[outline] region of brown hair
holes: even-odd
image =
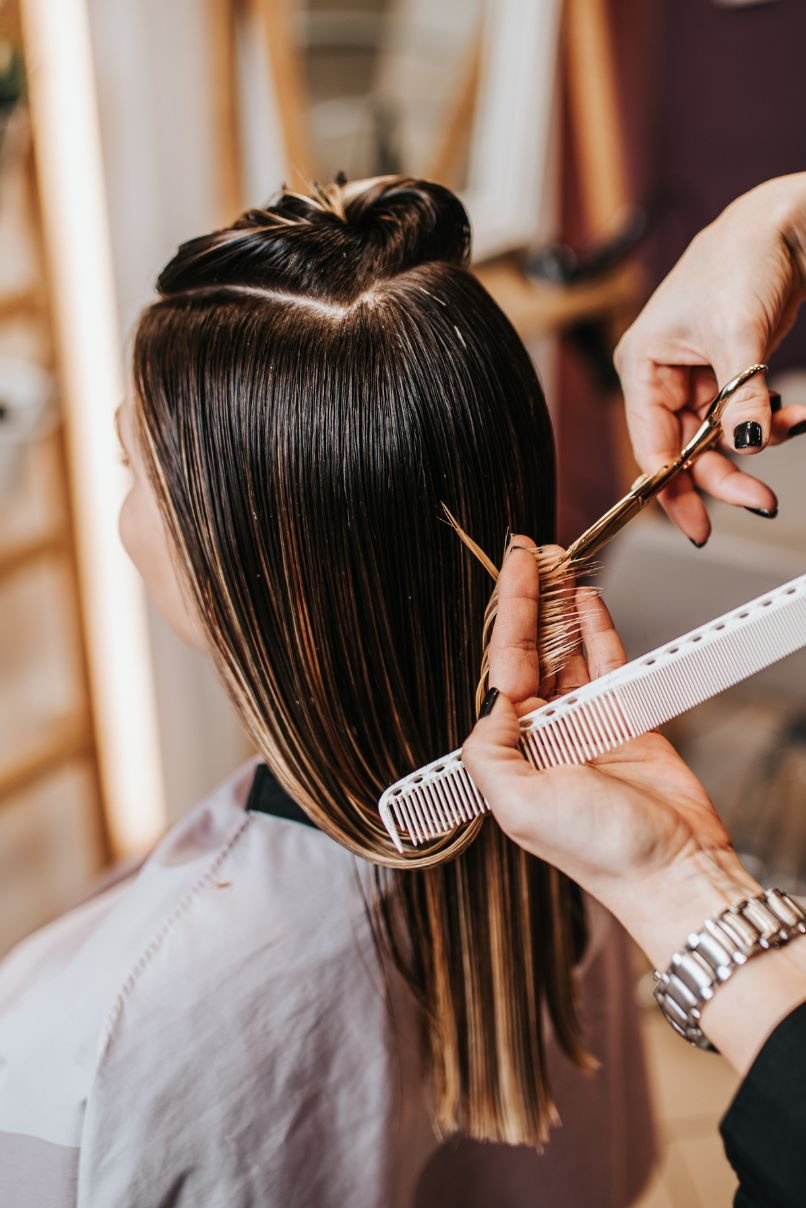
[[[325,833],[380,867],[377,924],[422,1008],[427,1058],[439,1127],[511,1142],[542,1140],[552,1110],[544,1059],[544,1005],[564,1050],[583,1065],[572,993],[575,895],[563,875],[522,853],[492,824],[478,824],[411,857],[399,857],[378,818],[377,799],[388,783],[460,743],[473,724],[473,693],[481,658],[481,624],[491,584],[442,518],[443,501],[487,550],[501,548],[507,531],[527,531],[544,544],[553,538],[555,484],[552,433],[530,358],[503,313],[468,270],[469,226],[459,199],[437,184],[400,178],[281,196],[266,209],[247,212],[232,227],[186,243],[158,278],[159,300],[143,314],[133,347],[139,439],[222,677],[258,748],[279,781]]]

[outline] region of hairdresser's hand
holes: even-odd
[[[806,173],[769,181],[736,200],[713,223],[698,234],[668,277],[663,281],[616,349],[615,362],[624,391],[629,429],[637,461],[645,473],[673,460],[696,429],[708,402],[726,382],[752,363],[765,362],[790,328],[804,295],[806,272]],[[706,508],[695,487],[722,501],[774,516],[778,503],[772,490],[717,451],[702,456],[689,474],[680,474],[660,499],[670,517],[695,544],[705,543],[711,530]],[[758,375],[736,394],[724,412],[723,425],[726,446],[748,455],[806,430],[806,406],[787,406],[772,416],[764,377]]]
[[[633,741],[587,765],[535,772],[518,751],[518,716],[540,705],[536,641],[539,591],[538,572],[533,556],[517,547],[533,543],[518,536],[504,562],[498,584],[498,610],[490,648],[490,681],[501,693],[488,717],[481,719],[463,748],[463,759],[502,828],[520,845],[563,870],[616,914],[656,963],[661,964],[702,919],[758,889],[741,867],[707,793],[667,741],[655,732]],[[561,672],[556,691],[568,692],[624,663],[624,650],[604,604],[591,589],[577,592],[584,648]]]
[[[586,767],[534,771],[518,752],[518,715],[542,703],[536,697],[539,681],[536,641],[539,587],[536,563],[529,553],[516,547],[507,554],[500,576],[498,609],[490,652],[490,679],[501,691],[489,715],[478,722],[463,750],[464,761],[504,830],[526,849],[555,864],[606,905],[618,917],[657,968],[666,968],[689,934],[726,907],[761,891],[742,867],[704,789],[666,741],[655,733],[637,739]],[[723,986],[703,1011],[704,1032],[738,1071],[744,1072],[776,1025],[806,998],[806,939],[754,960]],[[585,649],[561,675],[557,690],[567,692],[623,663],[624,651],[605,607],[593,592],[578,592]],[[515,537],[514,547],[533,544]]]

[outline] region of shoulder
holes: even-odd
[[[277,1030],[287,1021],[325,1011],[368,992],[380,995],[381,976],[374,955],[365,897],[368,868],[317,830],[293,821],[243,810],[254,768],[250,768],[222,786],[166,837],[138,877],[137,893],[162,903],[148,932],[142,932],[108,1020],[101,1059],[108,1063],[122,1050],[152,1036],[162,1044],[169,1033],[193,1035],[195,1056],[220,1049],[221,1027],[240,1029],[240,1055],[261,1029]],[[175,1051],[166,1054],[166,1069],[179,1058]]]
[[[122,998],[136,1000],[143,987],[178,1006],[219,983],[248,994],[258,984],[265,998],[266,985],[275,979],[285,982],[300,963],[326,965],[334,951],[344,952],[365,941],[368,924],[364,897],[368,868],[316,829],[291,820],[245,811],[244,804],[254,772],[252,764],[224,784],[168,834],[142,870],[137,891],[148,898],[150,890],[165,903],[163,913],[132,957],[131,972],[122,989]],[[173,882],[173,892],[163,892]]]
[[[376,957],[364,897],[365,876],[354,857],[311,827],[261,814],[244,814],[235,833],[223,827],[221,844],[191,888],[134,963],[108,1024],[96,1077],[88,1102],[82,1161],[95,1194],[124,1205],[153,1201],[170,1171],[181,1172],[202,1202],[225,1186],[232,1204],[251,1203],[270,1194],[287,1203],[291,1188],[324,1168],[321,1160],[311,1166],[311,1145],[335,1147],[327,1161],[335,1172],[348,1135],[366,1134],[366,1172],[387,1161],[382,1136],[395,1117],[399,1092],[383,971]],[[183,847],[172,842],[162,851],[162,860],[172,860]],[[149,1154],[133,1168],[126,1155]]]

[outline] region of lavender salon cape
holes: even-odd
[[[270,778],[251,764],[220,787],[171,830],[134,877],[107,890],[23,943],[0,965],[0,1204],[8,1208],[406,1208],[566,1206],[604,1208],[626,1205],[645,1181],[652,1157],[646,1090],[626,983],[621,936],[599,915],[580,975],[588,1013],[588,1042],[603,1064],[596,1078],[584,1078],[553,1053],[554,1082],[564,1123],[544,1152],[454,1141],[440,1147],[433,1135],[419,1069],[416,1022],[405,992],[392,978],[389,992],[370,935],[364,899],[368,868],[303,820]]]

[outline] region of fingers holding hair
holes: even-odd
[[[539,573],[534,551],[537,547],[528,537],[514,536],[505,557],[497,582],[497,610],[489,648],[489,690],[475,728],[463,746],[462,759],[478,788],[489,799],[519,804],[520,786],[530,771],[519,748],[519,714],[545,703],[537,696],[540,685],[540,670],[538,645]]]
[[[580,619],[581,632],[590,678],[594,680],[624,665],[626,661],[626,652],[608,609],[596,589],[583,587],[577,590],[577,607]]]
[[[539,594],[539,571],[534,553],[535,543],[527,537],[514,536],[506,554],[497,582],[497,610],[489,647],[489,682],[518,706],[537,697],[540,689],[540,666],[538,644]]]
[[[532,551],[536,548],[531,539],[515,536],[511,544],[498,579],[498,607],[489,649],[489,682],[520,714],[544,704],[541,695],[538,624],[540,587],[538,567]],[[557,694],[568,693],[624,664],[626,654],[609,612],[596,589],[585,586],[574,591],[574,603],[578,613],[582,650],[571,654],[557,677]],[[498,703],[491,691],[487,703],[490,717],[499,712]]]

